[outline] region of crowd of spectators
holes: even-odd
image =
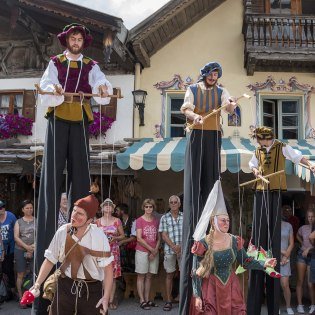
[[[296,290],[297,303],[296,310],[297,314],[315,314],[314,286],[315,284],[315,256],[314,245],[315,233],[312,232],[315,230],[315,220],[314,207],[310,206],[306,213],[305,224],[301,225],[298,217],[293,214],[292,207],[286,203],[282,208],[281,237],[281,259],[280,263],[281,285],[286,305],[286,310],[287,314],[296,314],[291,304],[291,292],[292,288]],[[307,313],[303,304],[304,290],[304,286],[308,286],[308,296],[310,303],[309,309]],[[292,270],[296,270],[296,286],[294,286],[290,280],[293,274]],[[310,268],[312,264],[314,267]]]
[[[174,277],[180,265],[180,261],[182,230],[182,212],[179,211],[181,204],[179,196],[171,196],[169,199],[169,211],[163,211],[164,203],[162,204],[161,199],[155,200],[148,198],[143,201],[142,206],[142,215],[135,219],[130,216],[130,212],[127,205],[122,203],[115,206],[112,200],[107,197],[101,205],[101,210],[102,216],[97,219],[96,223],[103,231],[107,236],[110,242],[112,252],[115,258],[113,262],[115,280],[112,288],[109,306],[110,309],[115,309],[119,306],[115,299],[115,293],[118,279],[123,279],[124,272],[135,272],[137,276],[137,291],[141,308],[147,310],[158,305],[149,297],[152,296],[151,288],[153,276],[159,273],[160,262],[163,258],[163,264],[166,275],[165,280],[165,304],[163,308],[164,311],[171,311],[174,299],[172,295]]]
[[[34,247],[36,223],[33,213],[33,204],[31,200],[24,200],[21,204],[19,211],[20,215],[19,219],[10,211],[6,209],[6,202],[0,199],[0,235],[1,239],[0,246],[0,286],[1,284],[0,300],[20,299],[22,295],[22,291],[23,281],[28,274],[30,279],[32,278],[34,255]]]
[[[113,266],[113,274],[114,280],[109,303],[109,309],[115,309],[119,306],[115,295],[118,280],[124,282],[123,277],[125,273],[135,272],[137,279],[137,289],[141,308],[147,310],[157,305],[152,297],[151,287],[152,277],[160,272],[159,268],[162,263],[165,271],[165,282],[164,311],[170,311],[175,300],[173,283],[175,275],[179,270],[181,255],[181,247],[183,214],[180,210],[181,202],[179,196],[174,195],[168,199],[168,210],[163,212],[161,200],[157,200],[159,207],[157,208],[155,200],[149,198],[144,200],[141,208],[142,214],[137,218],[131,217],[129,208],[127,204],[121,203],[116,206],[112,200],[108,198],[101,203],[100,210],[101,216],[95,220],[95,224],[104,232],[108,239],[114,257]],[[314,208],[310,207],[306,213],[306,224],[300,224],[299,219],[292,212],[291,206],[286,204],[282,208],[281,237],[281,250],[280,273],[282,274],[281,283],[287,310],[287,314],[295,314],[291,305],[291,285],[292,270],[297,269],[296,295],[298,303],[296,311],[300,314],[306,313],[302,302],[304,281],[307,282],[309,297],[311,303],[308,313],[315,313],[314,289],[315,283],[315,221]],[[26,277],[31,280],[33,276],[34,249],[36,229],[36,221],[32,200],[24,200],[21,204],[19,211],[19,218],[6,208],[5,200],[0,200],[0,224],[1,228],[0,239],[0,280],[6,284],[6,299],[20,299],[23,293],[23,285]],[[58,221],[58,228],[68,222],[69,215],[66,192],[61,197]],[[248,238],[251,234],[251,229],[248,225]],[[0,302],[2,293],[0,289]]]

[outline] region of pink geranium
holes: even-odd
[[[0,114],[0,139],[6,139],[16,137],[19,135],[32,135],[32,132],[33,120],[31,119],[18,114],[5,114],[7,115]]]
[[[97,112],[93,112],[94,121],[90,124],[88,130],[91,137],[93,136],[93,137],[97,138],[100,134],[104,136],[105,138],[106,134],[107,130],[108,130],[111,128],[112,124],[114,121],[115,120],[109,117],[104,114]]]

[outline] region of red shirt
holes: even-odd
[[[151,222],[147,221],[142,217],[139,217],[136,221],[136,230],[140,229],[142,230],[142,234],[141,236],[146,243],[153,248],[155,248],[157,244],[158,236],[159,220],[154,217],[154,218]],[[136,250],[137,250],[145,252],[150,252],[138,242],[137,241]]]

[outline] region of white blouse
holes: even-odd
[[[101,229],[94,224],[90,224],[87,228],[88,230],[81,240],[79,241],[79,245],[86,247],[92,250],[110,252],[110,246],[107,238]],[[58,229],[53,238],[49,246],[44,255],[48,260],[54,264],[58,262],[62,263],[64,259],[65,255],[65,245],[67,234],[67,230],[68,224],[65,224]],[[113,255],[104,258],[98,257],[94,257],[90,255],[86,255],[83,260],[84,267],[89,273],[93,279],[102,281],[104,278],[104,272],[103,268],[110,264],[114,259]],[[82,263],[79,268],[77,277],[81,279],[85,279]],[[65,275],[71,279],[71,263],[65,271]],[[74,241],[78,241],[78,239],[75,235],[71,235]]]
[[[89,73],[88,80],[90,86],[91,86],[93,95],[99,93],[98,89],[100,85],[106,85],[108,89],[108,94],[113,94],[113,89],[111,84],[106,78],[105,74],[101,71],[99,65],[95,64]],[[57,67],[51,59],[40,81],[40,86],[42,90],[48,92],[52,92],[55,90],[54,85],[59,84]],[[46,95],[40,95],[40,104],[51,107],[56,107],[64,102],[64,96]],[[110,98],[93,97],[96,102],[101,105],[106,105],[110,103]],[[83,56],[82,53],[76,61],[82,61]],[[72,59],[66,55],[69,63]]]
[[[191,87],[188,87],[185,94],[183,106],[182,104],[181,108],[181,112],[184,112],[185,109],[191,109],[193,112],[195,108],[194,101],[194,95],[190,88]],[[230,94],[229,93],[225,88],[222,88],[223,90],[221,97],[221,106],[223,106],[229,103]],[[202,90],[207,90],[207,88],[203,82],[199,82],[198,84]],[[225,112],[229,112],[225,109],[224,110]]]
[[[286,159],[287,159],[291,161],[295,164],[299,163],[303,157],[302,153],[298,150],[293,149],[291,146],[287,145],[282,147],[282,152]],[[259,165],[259,162],[257,158],[256,157],[255,153],[254,153],[249,163],[249,166],[251,170],[254,168],[258,169]],[[266,151],[269,152],[273,144],[273,142],[272,141],[272,145],[266,148]]]

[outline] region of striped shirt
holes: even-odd
[[[179,212],[178,216],[176,219],[171,215],[171,211],[163,215],[160,221],[159,230],[159,232],[166,232],[171,241],[176,245],[180,245],[182,240],[182,232],[183,220],[183,216],[182,212]],[[174,252],[166,242],[164,244],[164,253],[167,254],[175,254]]]

